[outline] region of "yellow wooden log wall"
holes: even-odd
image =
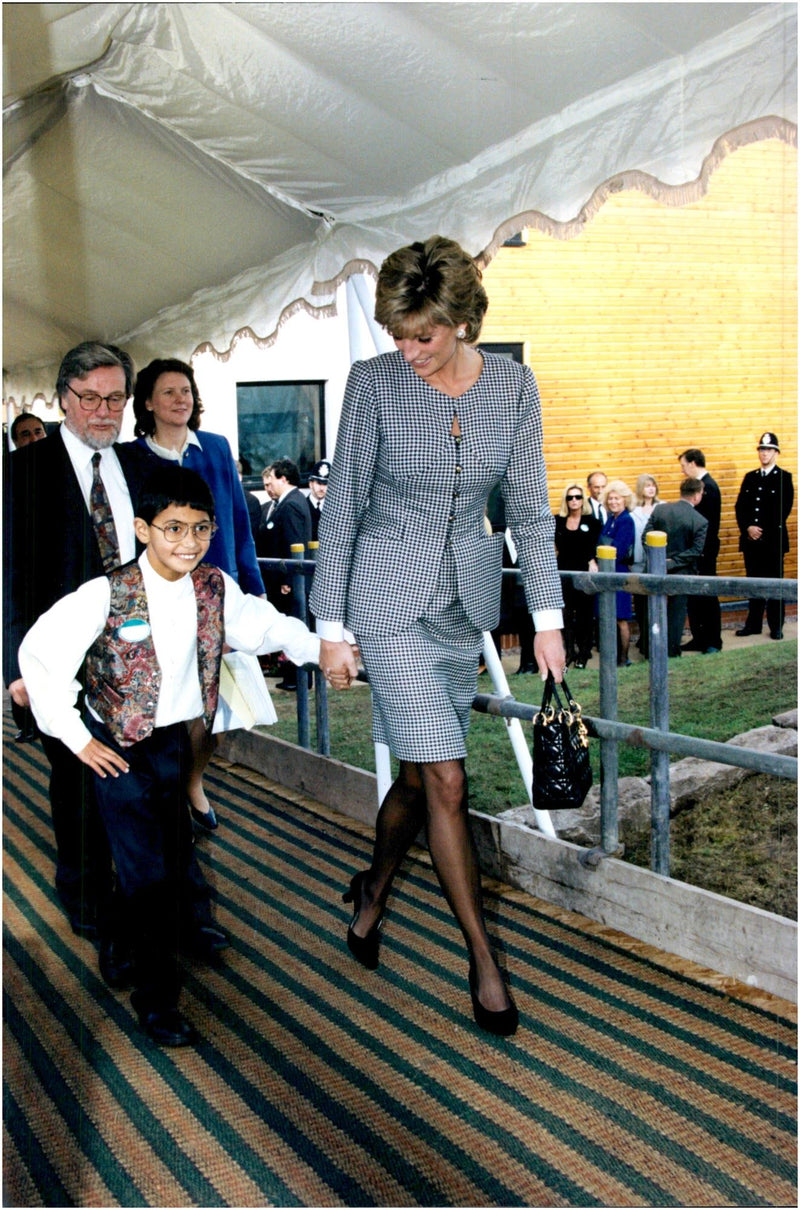
[[[529,227],[525,247],[502,247],[483,274],[490,304],[481,339],[488,341],[522,341],[542,396],[551,505],[556,510],[565,482],[597,468],[634,486],[639,472],[656,476],[663,499],[677,499],[681,474],[676,455],[689,446],[701,447],[724,498],[719,574],[744,574],[733,507],[743,473],[759,464],[755,446],[763,430],[776,431],[781,441],[780,463],[796,477],[797,456],[796,265],[796,148],[774,138],[731,152],[711,175],[706,195],[685,205],[671,205],[632,189],[611,195],[579,235],[565,240]],[[791,551],[785,574],[797,576],[797,513],[790,521]]]

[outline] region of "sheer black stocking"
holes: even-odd
[[[492,954],[483,918],[479,866],[467,812],[467,780],[463,761],[452,760],[417,765],[402,761],[399,775],[383,802],[378,816],[372,866],[363,882],[360,908],[354,931],[364,937],[382,912],[393,878],[422,823],[426,818],[429,851],[441,886],[465,938],[475,970],[475,983],[480,1001],[488,1011],[501,1011],[509,1006],[510,1000]]]

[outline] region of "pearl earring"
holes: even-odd
[[[466,334],[464,328],[457,329],[457,338],[463,340]]]

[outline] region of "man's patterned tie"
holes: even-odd
[[[104,569],[107,573],[119,563],[119,545],[111,508],[100,473],[101,452],[95,452],[92,458],[93,477],[90,495],[91,512]]]

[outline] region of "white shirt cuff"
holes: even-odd
[[[563,629],[563,614],[561,610],[555,609],[534,611],[531,616],[536,633],[547,630],[559,630]]]
[[[317,618],[315,625],[317,634],[321,639],[331,642],[339,642],[343,641],[344,635],[344,627],[342,622],[328,621]]]

